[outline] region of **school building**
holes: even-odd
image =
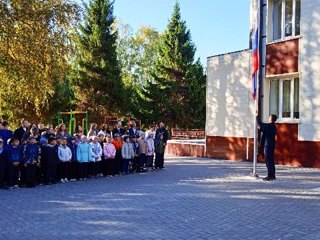
[[[275,154],[277,164],[311,167],[320,167],[320,0],[251,0],[251,24],[256,19],[257,13],[260,18],[260,86],[258,95],[259,101],[259,109],[263,121],[267,122],[269,114],[276,114],[279,118],[277,122],[277,142]],[[205,155],[208,157],[237,160],[253,159],[253,142],[255,109],[254,102],[251,96],[252,81],[251,76],[251,49],[245,50],[208,57],[207,64],[207,79],[206,102],[207,106],[206,121],[206,136]],[[260,1],[260,8],[257,7],[258,1]]]

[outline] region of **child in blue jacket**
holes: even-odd
[[[79,174],[80,180],[86,180],[87,174],[88,164],[90,160],[91,162],[92,156],[92,151],[91,147],[87,141],[87,138],[84,134],[81,138],[81,142],[78,144],[77,151],[77,160],[79,164]]]
[[[22,154],[20,146],[19,147],[20,141],[16,138],[11,139],[11,144],[7,146],[6,153],[6,157],[8,162],[9,172],[9,188],[10,190],[19,188],[18,185],[19,173],[20,165],[22,161]]]
[[[36,185],[36,174],[37,166],[39,166],[40,162],[41,153],[41,149],[37,142],[36,138],[34,136],[30,136],[29,138],[29,142],[24,148],[23,154],[23,158],[24,164],[26,168],[26,179],[27,187],[35,187]]]
[[[2,138],[0,138],[0,188],[1,190],[4,186],[5,175],[7,167],[6,154],[6,150],[4,146],[4,142]]]
[[[101,177],[103,176],[102,171],[102,159],[101,157],[103,152],[100,144],[98,141],[98,137],[96,136],[91,137],[92,141],[90,143],[91,148],[92,152],[92,156],[91,160],[89,164],[91,165],[91,170],[90,175],[97,178],[97,177]]]
[[[58,154],[60,162],[60,175],[61,179],[60,181],[61,183],[65,183],[69,182],[70,176],[70,165],[72,157],[72,153],[69,147],[67,146],[68,142],[67,138],[64,138],[61,145],[58,148]]]
[[[13,132],[10,130],[8,128],[9,125],[8,122],[4,121],[3,123],[2,121],[2,125],[3,129],[0,129],[0,138],[2,138],[4,142],[4,146],[6,146],[9,139],[11,139],[13,136]]]

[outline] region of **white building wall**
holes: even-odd
[[[244,51],[216,56],[208,58],[207,65],[207,76],[206,99],[206,135],[209,136],[236,137],[253,137],[253,128],[255,111],[254,108],[254,102],[251,97],[251,86],[252,82],[250,78],[250,50],[246,50]]]
[[[301,15],[301,34],[299,54],[299,63],[301,76],[300,79],[300,117],[301,123],[299,126],[299,140],[310,141],[320,141],[320,0],[302,0]]]

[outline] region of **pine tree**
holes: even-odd
[[[125,91],[123,83],[121,79],[121,73],[119,64],[117,58],[116,48],[117,40],[117,32],[113,27],[115,20],[113,13],[113,9],[114,1],[106,0],[92,0],[85,7],[84,22],[80,27],[77,39],[77,43],[78,53],[76,61],[77,77],[76,75],[77,95],[79,102],[79,106],[93,111],[95,116],[97,113],[104,114],[117,115],[122,111],[124,106],[123,102]]]
[[[155,121],[160,120],[164,121],[172,127],[176,126],[185,127],[203,127],[205,116],[205,78],[202,67],[199,60],[195,62],[194,59],[196,49],[191,39],[190,31],[187,29],[186,22],[181,19],[180,8],[177,2],[174,7],[173,13],[166,30],[161,37],[158,49],[158,54],[153,73],[152,72],[153,80],[149,82],[145,94],[149,103],[149,107],[153,109],[151,118]]]

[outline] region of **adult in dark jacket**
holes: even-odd
[[[268,172],[268,176],[264,178],[263,179],[263,180],[268,181],[274,180],[276,179],[275,174],[275,163],[274,159],[275,141],[275,137],[277,132],[275,123],[277,119],[277,115],[270,115],[269,118],[269,123],[262,123],[258,115],[256,119],[257,123],[257,126],[262,132],[263,133],[261,141],[264,148],[264,156]]]
[[[105,135],[103,136],[110,135],[111,135],[111,130],[110,132],[109,127],[107,123],[106,123],[102,124],[102,125],[99,132],[98,133],[99,136],[99,133],[103,133]]]
[[[162,135],[163,135],[163,140],[165,145],[166,145],[168,138],[168,132],[166,128],[165,129],[165,125],[162,121],[161,123],[160,121],[159,126],[156,131],[156,135],[155,138],[158,139],[159,139],[159,136]]]
[[[21,142],[22,139],[25,133],[29,131],[28,130],[29,124],[27,120],[23,119],[21,121],[21,127],[15,130],[13,134],[13,136],[19,140]]]
[[[155,140],[155,152],[156,156],[155,161],[155,169],[160,169],[164,168],[164,156],[165,146],[163,138],[163,134],[160,134],[158,139]]]
[[[25,142],[31,137],[35,138],[37,143],[39,143],[41,138],[41,134],[40,136],[39,131],[37,127],[32,127],[30,130],[30,131],[25,132],[22,138],[22,142]]]
[[[61,123],[58,127],[57,134],[56,132],[56,137],[67,138],[68,140],[71,136],[68,132],[66,128],[66,125],[63,123]]]
[[[41,134],[46,131],[44,124],[40,123],[38,125],[39,135],[43,135]]]
[[[129,130],[128,128],[128,133],[129,137],[138,136],[139,136],[139,130],[136,126],[136,123],[133,121],[131,121],[130,126]]]
[[[121,136],[125,135],[126,133],[126,132],[122,127],[122,123],[119,121],[116,126],[113,130],[112,133],[112,137],[115,138],[115,135],[118,134]]]

